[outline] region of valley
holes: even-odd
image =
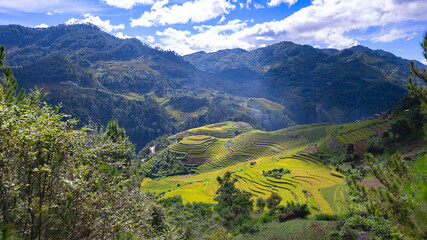
[[[0,89],[0,239],[207,239],[211,240],[242,239],[299,240],[424,239],[427,235],[427,156],[426,127],[427,97],[425,67],[421,62],[403,59],[382,50],[375,50],[359,45],[339,50],[330,48],[326,49],[284,41],[250,50],[236,48],[209,52],[201,51],[182,56],[172,51],[150,46],[135,38],[118,38],[91,24],[62,24],[46,28],[32,28],[15,25],[0,25],[0,67],[2,71]],[[422,44],[423,54],[427,59],[427,33]]]

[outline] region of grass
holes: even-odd
[[[270,239],[275,236],[281,238],[288,236],[294,236],[298,234],[312,223],[316,222],[321,223],[329,224],[331,222],[323,221],[319,221],[308,219],[295,219],[281,223],[276,220],[271,221],[271,222],[260,225],[260,231],[254,234],[238,235],[232,239],[239,240],[251,240]]]

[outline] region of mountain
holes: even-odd
[[[372,50],[362,46],[358,46],[343,50],[329,49],[317,49],[307,45],[300,45],[289,42],[283,42],[248,52],[242,49],[224,50],[212,53],[200,52],[184,56],[185,59],[200,69],[222,77],[217,85],[230,93],[242,96],[251,96],[264,97],[288,107],[294,115],[293,120],[298,123],[322,122],[323,121],[339,123],[352,121],[364,116],[383,111],[392,107],[400,102],[400,98],[406,91],[405,87],[409,76],[409,60],[403,59],[381,50]]]
[[[80,25],[62,25],[41,29],[29,28],[17,25],[0,26],[0,44],[5,45],[7,55],[6,62],[13,70],[21,87],[31,89],[36,86],[48,93],[46,100],[53,105],[62,102],[64,112],[73,114],[83,124],[92,123],[105,126],[113,116],[123,125],[131,138],[140,148],[158,136],[223,121],[245,121],[256,127],[271,131],[297,124],[319,122],[344,123],[387,110],[398,103],[406,91],[405,86],[408,75],[409,61],[397,57],[389,53],[360,46],[342,50],[330,49],[319,49],[290,42],[283,42],[251,51],[240,49],[223,50],[212,53],[198,52],[182,57],[171,51],[165,51],[151,47],[135,39],[120,39],[103,32],[96,26],[84,24]]]

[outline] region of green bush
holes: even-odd
[[[376,217],[370,216],[364,216],[356,214],[343,219],[338,222],[334,231],[332,231],[329,238],[336,240],[355,239],[367,233],[370,235],[376,236],[379,239],[401,239],[397,232],[396,227],[392,225],[389,221],[383,218]]]

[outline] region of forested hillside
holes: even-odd
[[[61,111],[73,114],[79,120],[81,125],[91,123],[101,126],[114,116],[124,127],[139,149],[158,136],[222,121],[245,121],[257,128],[271,131],[297,124],[320,122],[343,123],[388,110],[398,103],[406,90],[403,83],[409,74],[405,68],[409,62],[382,51],[375,51],[362,47],[355,47],[341,51],[330,49],[320,49],[284,42],[248,52],[240,49],[224,50],[213,53],[197,53],[182,57],[171,51],[165,51],[153,48],[135,39],[120,39],[103,32],[94,25],[61,25],[44,29],[27,28],[18,25],[0,26],[0,44],[5,44],[9,62],[22,88],[31,89],[36,86],[48,94],[45,99],[51,104],[63,103]],[[135,110],[125,113],[122,108]],[[195,108],[192,103],[199,103]]]
[[[298,123],[327,122],[341,123],[355,120],[363,116],[381,112],[399,103],[401,97],[405,92],[406,79],[409,75],[407,68],[409,61],[380,50],[375,51],[365,47],[358,46],[340,51],[333,49],[317,49],[307,45],[299,45],[289,42],[283,42],[248,52],[242,49],[224,50],[213,53],[198,52],[183,57],[200,69],[217,74],[222,77],[218,84],[225,90],[237,95],[252,96],[259,95],[287,106],[294,115],[293,120]]]

